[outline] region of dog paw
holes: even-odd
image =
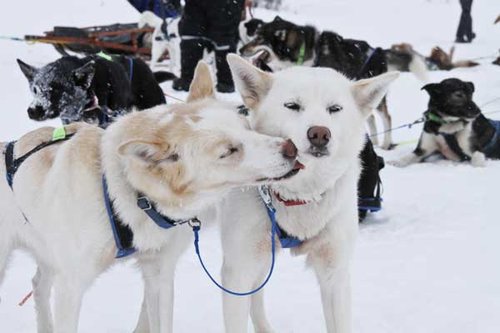
[[[471,165],[475,167],[485,167],[486,165],[486,158],[484,154],[478,151],[477,151],[473,153],[471,159]]]

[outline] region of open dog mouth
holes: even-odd
[[[301,163],[299,161],[295,161],[294,167],[288,172],[282,176],[273,178],[263,178],[256,180],[259,182],[274,181],[278,181],[290,178],[296,175],[301,169],[305,169],[305,166]]]

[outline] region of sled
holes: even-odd
[[[107,53],[139,56],[148,60],[151,55],[151,34],[154,29],[150,27],[139,28],[137,23],[132,23],[124,24],[118,23],[110,25],[86,27],[87,28],[66,27],[56,26],[52,31],[44,32],[44,36],[30,35],[26,35],[25,40],[31,42],[38,42],[51,44],[55,47],[57,51],[63,55],[69,55],[67,51],[86,54],[94,54],[102,51]]]

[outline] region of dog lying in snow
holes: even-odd
[[[112,56],[105,55],[80,58],[70,56],[61,58],[38,69],[21,61],[17,60],[21,70],[28,80],[33,97],[33,101],[28,109],[28,114],[31,119],[41,121],[59,117],[64,124],[80,121],[97,124],[105,128],[118,116],[128,113],[134,108],[141,110],[166,103],[164,94],[157,81],[168,79],[162,71],[154,74],[141,59],[122,56]]]
[[[188,103],[169,106],[158,106],[146,112],[135,112],[121,118],[104,131],[98,127],[79,123],[66,126],[66,131],[72,138],[37,151],[22,163],[15,174],[12,190],[5,181],[0,182],[1,211],[0,228],[0,279],[3,275],[6,261],[16,247],[26,248],[36,259],[39,268],[32,284],[39,332],[71,333],[77,331],[79,312],[83,295],[98,275],[115,262],[116,247],[111,226],[106,211],[102,179],[106,179],[109,196],[118,217],[133,233],[133,245],[137,251],[135,255],[145,280],[145,305],[150,332],[172,332],[173,280],[176,261],[189,244],[190,232],[189,227],[180,225],[167,230],[159,228],[146,214],[151,207],[174,221],[187,221],[197,216],[203,220],[203,212],[233,187],[284,180],[296,174],[300,165],[297,161],[297,150],[291,141],[250,131],[246,118],[237,114],[233,105],[215,100],[209,70],[205,64],[199,63],[188,97]],[[28,133],[15,143],[14,154],[17,159],[44,141],[50,141],[53,129],[45,127]],[[49,299],[52,285],[55,293],[53,319]],[[139,200],[146,197],[151,201],[148,207],[139,208]],[[0,169],[6,179],[6,167],[2,162]]]
[[[252,128],[261,133],[293,139],[298,149],[298,155],[305,168],[285,184],[274,184],[270,187],[279,225],[283,231],[303,242],[294,252],[307,255],[308,261],[315,270],[320,286],[326,325],[328,332],[347,332],[351,331],[350,278],[350,259],[358,228],[357,197],[357,182],[360,171],[359,153],[365,141],[365,120],[386,94],[389,84],[398,77],[397,71],[354,82],[332,69],[295,67],[271,74],[262,71],[236,55],[229,55],[228,60],[235,84],[251,114]],[[221,206],[223,255],[222,281],[225,287],[240,292],[248,291],[261,283],[270,264],[270,243],[269,236],[271,225],[265,208],[255,188],[244,192],[236,190],[226,197]],[[226,332],[246,332],[249,312],[256,332],[272,332],[264,310],[262,290],[248,299],[224,294],[224,319]]]
[[[426,90],[430,96],[428,109],[424,114],[425,120],[423,130],[417,146],[413,152],[397,161],[389,161],[390,164],[401,167],[420,162],[437,153],[441,153],[445,158],[455,161],[469,161],[476,166],[484,166],[486,158],[500,159],[500,122],[487,119],[472,99],[475,85],[471,82],[465,82],[455,78],[450,78],[438,83],[427,84],[422,89]]]

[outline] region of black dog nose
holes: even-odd
[[[44,111],[42,107],[36,106],[35,108],[31,107],[27,110],[29,118],[35,120],[39,120],[44,115]]]
[[[328,144],[331,137],[331,133],[330,131],[327,127],[321,126],[314,126],[309,128],[307,132],[307,136],[309,140],[312,145],[318,148],[323,148]]]
[[[284,157],[291,160],[296,159],[298,151],[295,145],[292,140],[289,139],[285,141],[285,142],[282,146],[282,153],[283,157]]]

